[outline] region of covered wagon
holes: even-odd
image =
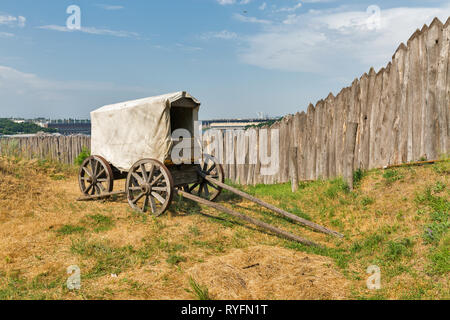
[[[173,138],[174,130],[183,129],[190,134],[190,144],[193,149],[202,147],[194,138],[195,123],[198,119],[200,102],[185,91],[109,105],[91,112],[92,133],[91,140],[91,156],[84,161],[79,170],[79,186],[84,196],[93,197],[112,194],[115,180],[125,179],[125,191],[128,201],[132,208],[145,212],[149,210],[155,215],[160,215],[167,209],[172,200],[174,190],[181,189],[185,192],[195,194],[210,201],[217,198],[221,191],[220,187],[203,178],[207,175],[223,183],[224,177],[222,166],[212,156],[204,155],[198,150],[188,151],[189,160],[184,154],[172,160],[172,151],[178,140]]]
[[[213,202],[221,192],[222,188],[241,196],[265,208],[318,231],[340,237],[343,235],[281,209],[225,184],[223,168],[214,157],[192,150],[202,146],[193,139],[200,102],[186,92],[179,92],[105,106],[91,113],[92,130],[91,145],[91,156],[86,159],[80,167],[78,180],[83,197],[77,200],[84,201],[106,198],[116,194],[125,194],[131,207],[144,213],[149,211],[154,215],[159,216],[167,210],[175,193],[195,202],[212,207],[277,234],[285,238],[307,245],[317,245],[311,241],[277,228],[271,225]],[[125,179],[124,190],[114,191],[114,181]],[[188,152],[180,154],[176,151],[177,143],[183,143],[184,151],[188,145]],[[178,142],[178,130],[182,130],[190,136]],[[176,155],[178,159],[173,159],[172,154]]]

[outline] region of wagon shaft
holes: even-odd
[[[270,231],[287,239],[295,241],[308,246],[313,246],[318,247],[319,245],[309,240],[280,229],[261,221],[242,214],[218,204],[204,199],[189,193],[179,190],[178,189],[177,193],[188,199],[208,206],[216,209],[248,222],[265,229]]]
[[[224,189],[228,190],[240,196],[260,205],[270,210],[278,213],[286,217],[298,222],[315,230],[338,237],[342,238],[344,235],[307,220],[285,211],[272,205],[250,195],[235,188],[229,186],[208,176],[201,172],[198,173],[203,176],[206,180],[219,186]]]

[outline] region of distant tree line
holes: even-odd
[[[31,122],[16,123],[8,119],[4,119],[0,118],[0,135],[4,135],[25,134],[34,134],[38,132],[54,133],[58,131],[56,129],[44,128],[37,125]]]
[[[265,121],[267,122],[262,122],[258,124],[254,125],[249,125],[245,127],[245,129],[256,128],[261,128],[265,126],[267,126],[269,127],[278,121],[282,120],[283,119],[281,116],[280,118],[272,119]]]

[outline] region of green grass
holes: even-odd
[[[89,157],[90,155],[90,150],[88,148],[84,147],[83,146],[81,153],[75,158],[74,163],[75,165],[80,166],[81,166],[85,159]]]
[[[86,228],[79,226],[69,225],[65,225],[56,231],[62,235],[69,235],[77,233],[84,233],[86,230]]]
[[[88,242],[86,239],[72,240],[71,252],[86,258],[94,258],[96,261],[95,265],[86,273],[82,272],[82,277],[91,278],[95,278],[110,274],[117,274],[117,275],[133,266],[140,265],[144,262],[136,252],[137,252],[132,246],[116,247],[112,247],[106,242]]]
[[[56,294],[50,292],[60,287],[64,290],[63,284],[65,284],[63,278],[59,276],[57,277],[51,276],[47,273],[43,273],[30,280],[28,280],[18,274],[7,275],[3,274],[0,275],[0,300],[50,300],[54,299]]]
[[[357,169],[354,173],[353,175],[353,179],[354,185],[355,186],[359,185],[360,183],[366,175],[368,173],[361,169]]]
[[[376,200],[371,197],[366,196],[362,197],[361,201],[361,205],[365,207],[371,205],[375,202],[375,201]]]
[[[330,186],[326,189],[325,194],[328,198],[332,199],[336,199],[339,194],[342,193],[347,193],[349,192],[349,188],[348,183],[344,182],[342,178],[338,178],[331,181]]]
[[[425,208],[429,213],[429,223],[425,226],[423,236],[425,243],[432,244],[438,244],[443,236],[447,234],[450,226],[449,218],[450,206],[450,202],[447,197],[438,195],[439,193],[443,192],[442,184],[438,182],[433,186],[428,186],[423,193],[417,194],[415,201],[420,208]]]
[[[431,262],[429,266],[429,272],[434,275],[439,274],[437,275],[442,275],[450,273],[450,235],[446,235],[442,240],[439,246],[433,250],[429,256]]]
[[[422,236],[424,243],[431,245],[429,256],[430,262],[428,269],[431,274],[444,274],[450,272],[450,239],[449,230],[450,226],[449,215],[450,210],[449,191],[445,195],[446,185],[439,181],[433,185],[429,185],[422,193],[417,194],[415,200],[421,213],[428,213],[427,221],[429,222],[424,226],[424,231]]]
[[[400,174],[399,170],[389,169],[383,173],[383,177],[386,184],[387,185],[389,185],[395,182],[396,181],[402,180],[404,177],[404,175]]]
[[[413,253],[412,250],[413,245],[414,247],[414,243],[410,238],[406,238],[401,240],[395,241],[389,241],[387,244],[387,249],[385,253],[384,254],[384,258],[389,261],[395,261],[403,256],[411,257]]]
[[[207,287],[199,284],[191,277],[189,279],[190,290],[187,291],[190,292],[199,300],[212,300],[209,294],[209,291]]]
[[[187,260],[186,258],[180,255],[174,254],[170,254],[168,258],[167,257],[166,262],[172,265],[176,265],[182,262],[186,262]]]
[[[90,226],[92,227],[94,232],[98,233],[110,230],[114,227],[114,222],[112,218],[101,214],[97,214],[93,215],[89,215],[86,217],[87,219],[86,223]]]

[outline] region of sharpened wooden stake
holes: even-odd
[[[209,182],[234,193],[255,203],[260,205],[272,211],[280,214],[284,216],[311,228],[318,231],[338,237],[343,238],[343,235],[335,231],[329,229],[310,221],[297,216],[291,213],[285,211],[272,205],[250,195],[235,188],[229,186],[199,172],[199,174],[205,178]]]
[[[298,181],[298,168],[297,153],[297,149],[298,148],[294,147],[290,149],[289,158],[289,162],[291,181],[291,188],[293,193],[294,193],[298,191],[298,186],[299,182]]]
[[[185,192],[181,190],[176,190],[176,192],[186,198],[199,203],[203,204],[221,211],[243,220],[270,231],[287,239],[295,241],[308,246],[313,246],[318,247],[318,244],[306,239],[300,237],[283,230],[277,228],[273,226],[256,219],[247,216],[227,208],[223,206],[218,204],[196,196],[192,194]]]

